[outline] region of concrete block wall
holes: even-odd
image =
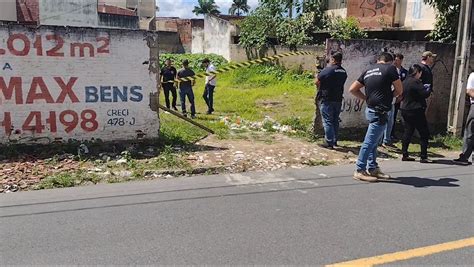
[[[156,35],[149,32],[92,28],[54,27],[42,27],[35,29],[17,25],[0,26],[0,143],[47,143],[56,141],[101,139],[105,141],[128,140],[157,137],[160,123],[156,112],[152,110],[153,104],[157,97],[157,92]],[[146,61],[151,61],[151,65],[142,64]]]
[[[424,51],[428,50],[438,54],[437,60],[433,67],[434,81],[434,94],[428,100],[427,117],[432,129],[446,129],[449,102],[449,98],[451,90],[451,83],[454,60],[455,46],[452,44],[447,44],[424,42],[407,42],[376,40],[351,40],[349,41],[327,40],[327,55],[332,51],[341,51],[344,55],[344,60],[343,65],[346,69],[348,73],[348,80],[345,87],[343,111],[341,115],[342,123],[342,127],[357,128],[366,127],[367,123],[364,114],[365,104],[360,102],[348,92],[351,83],[357,79],[364,70],[372,64],[376,62],[377,55],[384,49],[396,53],[401,53],[405,56],[404,67],[408,69],[410,65],[421,62],[421,55]]]

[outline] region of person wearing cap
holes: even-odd
[[[337,145],[339,126],[339,117],[341,110],[343,97],[344,85],[347,79],[347,74],[345,69],[341,66],[343,55],[339,51],[331,54],[329,65],[318,74],[316,78],[315,83],[318,88],[316,99],[317,100],[321,115],[325,134],[325,143],[321,146],[332,149]]]
[[[421,60],[422,68],[422,73],[421,80],[426,90],[430,90],[433,91],[433,79],[432,66],[434,65],[435,59],[437,56],[437,54],[435,54],[430,51],[425,51],[422,55],[422,62]]]
[[[465,128],[463,143],[463,147],[462,152],[458,159],[454,159],[455,163],[462,165],[471,165],[472,163],[468,161],[473,152],[474,146],[474,72],[472,72],[468,78],[466,94],[470,97],[470,110],[466,121]]]
[[[213,97],[216,85],[217,80],[216,79],[216,75],[209,75],[211,76],[206,76],[205,91],[204,89],[203,97],[208,107],[207,115],[208,114],[212,114],[213,111],[214,113],[213,102]],[[208,58],[207,58],[202,61],[202,65],[206,70],[207,74],[216,70],[214,66],[210,61]]]
[[[192,81],[180,81],[179,86],[180,91],[179,91],[183,116],[187,117],[186,102],[186,96],[190,102],[191,116],[194,120],[196,114],[193,89],[192,87],[195,85],[195,80]],[[193,70],[189,68],[189,60],[183,60],[182,65],[182,69],[178,71],[177,77],[180,78],[192,77],[196,75]]]

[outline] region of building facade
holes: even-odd
[[[398,28],[403,30],[418,31],[428,31],[433,30],[436,17],[436,10],[424,2],[424,0],[336,0],[327,0],[328,14],[332,16],[339,16],[344,18],[350,16],[358,19],[362,28],[374,30],[388,28]]]

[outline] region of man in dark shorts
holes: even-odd
[[[325,139],[326,143],[321,146],[331,149],[337,145],[339,126],[339,117],[341,110],[343,97],[344,85],[347,79],[347,74],[345,69],[341,66],[343,55],[338,52],[334,52],[331,56],[329,65],[320,72],[316,78],[315,83],[318,88],[317,96],[316,97],[322,118],[323,125],[325,133]]]
[[[169,82],[172,81],[176,78],[177,72],[176,68],[172,66],[172,62],[170,59],[166,59],[165,64],[165,65],[161,70],[160,74],[162,82],[162,87],[164,92],[165,98],[166,106],[168,109],[171,107],[169,97],[170,91],[172,95],[172,108],[177,111],[176,105],[177,97],[177,91],[174,82]]]
[[[360,151],[356,166],[357,168],[354,174],[354,179],[368,182],[376,182],[380,179],[390,179],[390,176],[382,172],[377,163],[377,149],[379,142],[382,137],[388,121],[388,114],[391,109],[393,97],[397,97],[401,95],[403,91],[402,84],[398,73],[396,67],[392,65],[393,57],[390,53],[385,52],[379,55],[377,63],[369,67],[350,87],[350,92],[355,96],[367,102],[366,117],[369,123],[366,135]],[[360,90],[365,87],[365,94]],[[392,84],[395,90],[392,93]]]
[[[190,106],[191,112],[191,118],[195,119],[196,112],[195,108],[194,95],[192,86],[196,85],[195,84],[195,80],[191,81],[183,81],[179,83],[181,106],[183,115],[187,118],[186,103],[186,97],[187,97],[190,103],[191,107]],[[183,78],[195,76],[195,75],[194,71],[189,68],[189,61],[187,60],[183,60],[182,64],[183,68],[182,69],[178,71],[177,77],[179,78]]]

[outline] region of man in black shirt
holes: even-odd
[[[390,179],[390,176],[383,173],[380,169],[377,163],[377,147],[385,129],[388,119],[388,113],[391,109],[393,97],[397,97],[402,94],[403,90],[401,82],[396,67],[392,65],[393,57],[390,53],[383,52],[379,57],[377,63],[369,67],[350,87],[350,91],[353,95],[367,102],[366,117],[369,122],[368,129],[357,160],[357,169],[354,175],[354,179],[370,182],[375,182],[379,179]],[[365,86],[365,94],[360,90]],[[392,93],[392,84],[395,90]]]
[[[421,60],[423,70],[421,78],[421,80],[426,90],[434,91],[433,90],[433,76],[432,69],[431,69],[434,63],[437,56],[437,54],[435,54],[430,51],[425,51],[422,55],[422,62]]]
[[[176,78],[177,72],[176,68],[172,66],[172,62],[170,59],[166,59],[165,63],[165,67],[162,68],[160,74],[162,82],[162,87],[164,92],[166,105],[167,108],[171,108],[170,107],[169,93],[171,92],[172,96],[172,106],[174,110],[177,110],[176,105],[177,95],[177,91],[174,82],[169,82],[172,81]]]
[[[181,104],[182,112],[185,117],[187,116],[186,105],[186,97],[187,97],[190,103],[191,113],[191,118],[193,118],[194,120],[196,114],[193,89],[192,87],[195,85],[195,80],[191,81],[184,81],[179,83],[180,93]],[[193,70],[189,68],[189,61],[187,60],[183,60],[182,64],[183,68],[178,72],[177,77],[180,78],[192,77],[196,75],[195,74]]]
[[[344,85],[347,79],[347,74],[345,70],[341,65],[343,54],[336,52],[331,55],[330,64],[319,73],[316,79],[315,83],[318,88],[317,99],[321,114],[325,133],[326,144],[322,145],[327,148],[332,148],[337,145],[339,125],[339,117],[341,110],[343,95]]]

